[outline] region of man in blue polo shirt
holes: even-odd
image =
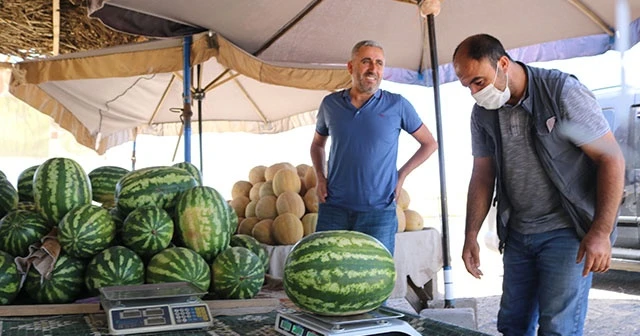
[[[352,49],[351,60],[346,64],[352,79],[352,87],[326,96],[319,107],[316,129],[310,151],[313,164],[317,177],[316,189],[319,201],[319,212],[316,231],[339,230],[352,230],[366,233],[380,240],[393,255],[398,222],[396,215],[396,199],[408,174],[425,161],[437,148],[437,143],[410,103],[400,95],[378,89],[383,76],[385,59],[382,46],[374,41],[365,40],[357,43]],[[413,156],[398,170],[397,166],[398,138],[401,130],[408,132],[419,142],[420,146]],[[325,168],[325,146],[329,135],[332,139],[328,164]]]

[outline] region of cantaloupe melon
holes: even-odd
[[[265,171],[265,181],[269,181],[273,180],[274,177],[277,172],[282,169],[287,169],[292,171],[296,173],[297,176],[297,169],[291,163],[285,162],[281,162],[272,165],[268,167]]]
[[[303,198],[305,206],[308,212],[315,213],[319,212],[318,211],[319,203],[315,187],[308,189],[305,194],[304,198]]]
[[[245,214],[245,210],[247,205],[249,204],[250,200],[247,196],[241,195],[240,195],[235,198],[231,200],[230,205],[235,211],[238,217],[246,217]]]
[[[232,199],[234,199],[240,196],[244,196],[248,198],[250,195],[250,191],[253,186],[251,182],[242,180],[235,182],[232,188],[231,195],[232,193]]]
[[[410,202],[410,198],[408,192],[403,188],[402,187],[400,194],[397,199],[396,202],[396,204],[402,208],[404,210],[408,209]]]
[[[423,218],[418,212],[413,210],[407,209],[408,210],[404,210],[404,212],[406,219],[406,226],[405,231],[418,231],[423,229],[424,227],[424,220]]]
[[[404,232],[406,228],[406,219],[404,211],[400,206],[396,206],[396,212],[398,223],[398,228],[397,232]]]
[[[265,181],[261,186],[259,192],[259,198],[263,198],[263,197],[271,195],[272,196],[276,196],[273,190],[272,183],[272,181]]]
[[[251,200],[247,205],[245,208],[245,214],[244,212],[245,217],[256,217],[255,210],[257,204],[257,200],[255,201]]]
[[[272,229],[273,219],[264,219],[255,224],[252,230],[251,234],[255,239],[264,244],[271,245],[275,245],[276,243],[272,233]]]
[[[254,184],[253,185],[249,193],[249,196],[250,200],[255,201],[257,201],[260,197],[260,189],[265,182],[258,182]]]
[[[305,237],[315,232],[316,230],[318,214],[316,213],[307,213],[302,217],[301,221],[303,225],[303,236]]]
[[[266,195],[268,196],[261,197],[258,201],[256,205],[255,212],[257,217],[261,219],[274,219],[277,215],[277,211],[276,204],[277,198],[272,195]]]
[[[291,213],[285,213],[278,216],[274,219],[272,226],[272,231],[273,237],[278,244],[285,245],[290,245],[294,244],[300,240],[303,236],[304,231],[302,223],[299,218],[295,215]]]
[[[237,232],[239,234],[245,234],[252,235],[252,231],[256,223],[257,224],[260,220],[260,219],[256,217],[248,217],[243,220],[240,223],[238,227]]]
[[[285,213],[291,213],[300,218],[304,215],[306,211],[304,202],[302,198],[299,194],[292,191],[287,191],[277,196],[276,207],[278,215],[281,215]]]
[[[315,170],[312,166],[307,169],[303,178],[308,189],[316,186],[317,182],[317,178]]]
[[[301,186],[300,179],[296,172],[288,169],[281,169],[275,174],[272,182],[272,186],[274,194],[278,196],[287,191],[292,191],[296,193],[299,193]]]
[[[264,182],[265,180],[265,171],[267,167],[263,165],[259,165],[254,167],[250,170],[249,175],[249,177],[248,175],[249,181],[253,184],[255,184],[259,182]]]

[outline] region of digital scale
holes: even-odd
[[[362,314],[340,317],[323,316],[302,312],[292,309],[283,310],[279,311],[276,317],[275,326],[276,331],[280,334],[290,336],[355,336],[378,335],[398,335],[420,336],[420,334],[406,322],[400,319],[404,314],[383,308],[379,308],[370,312]]]
[[[202,302],[201,298],[207,293],[202,291],[190,283],[186,282],[176,282],[172,283],[100,287],[100,302],[106,314],[110,334],[121,335],[208,327],[212,325],[212,318],[207,304]]]

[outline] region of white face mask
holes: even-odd
[[[506,83],[505,90],[501,91],[494,86],[495,82],[497,78],[497,67],[496,69],[496,74],[492,83],[486,86],[486,87],[472,95],[472,96],[476,101],[478,105],[483,107],[488,110],[494,110],[498,109],[504,105],[508,101],[510,97],[510,91],[508,85],[508,74],[505,73],[506,77]]]

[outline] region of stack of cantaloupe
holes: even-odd
[[[418,231],[424,229],[424,219],[417,211],[409,209],[410,197],[407,191],[403,188],[397,200],[396,210],[398,221],[398,232],[411,231]]]
[[[230,203],[238,215],[239,220],[237,233],[251,235],[263,244],[274,245],[289,245],[297,243],[301,238],[314,232],[317,220],[318,202],[315,190],[316,180],[315,170],[309,164],[300,164],[296,166],[287,162],[281,162],[268,166],[260,165],[252,168],[249,172],[248,180],[237,181],[232,188],[232,199]]]

